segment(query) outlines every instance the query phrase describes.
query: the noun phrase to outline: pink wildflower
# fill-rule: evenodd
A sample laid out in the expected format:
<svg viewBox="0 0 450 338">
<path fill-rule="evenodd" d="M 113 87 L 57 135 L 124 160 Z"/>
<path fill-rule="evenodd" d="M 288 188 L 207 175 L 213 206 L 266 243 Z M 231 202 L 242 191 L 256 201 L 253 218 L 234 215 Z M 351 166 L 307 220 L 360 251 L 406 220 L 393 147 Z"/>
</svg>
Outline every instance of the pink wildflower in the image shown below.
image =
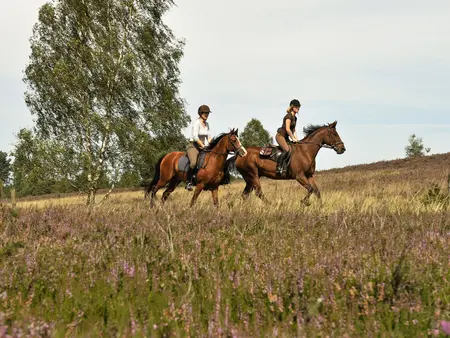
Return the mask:
<svg viewBox="0 0 450 338">
<path fill-rule="evenodd" d="M 450 335 L 450 321 L 446 321 L 442 320 L 440 323 L 440 325 L 442 329 L 442 330 L 446 335 Z"/>
</svg>

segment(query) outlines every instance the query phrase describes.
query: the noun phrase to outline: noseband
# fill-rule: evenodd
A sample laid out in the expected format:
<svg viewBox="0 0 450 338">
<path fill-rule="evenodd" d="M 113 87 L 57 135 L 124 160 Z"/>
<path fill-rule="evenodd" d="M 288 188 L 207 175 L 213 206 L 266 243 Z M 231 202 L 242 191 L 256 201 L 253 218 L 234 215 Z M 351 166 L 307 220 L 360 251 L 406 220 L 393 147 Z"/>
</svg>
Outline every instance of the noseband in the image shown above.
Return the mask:
<svg viewBox="0 0 450 338">
<path fill-rule="evenodd" d="M 228 135 L 229 142 L 231 143 L 234 149 L 234 152 L 239 152 L 242 148 L 242 146 L 243 148 L 242 143 L 238 148 L 235 143 L 237 142 L 233 141 L 232 140 L 230 135 Z"/>
<path fill-rule="evenodd" d="M 322 147 L 324 147 L 335 150 L 335 151 L 337 150 L 337 146 L 339 145 L 343 145 L 344 143 L 341 141 L 335 143 L 330 146 L 331 145 L 327 145 L 322 143 Z M 330 142 L 331 140 L 331 129 L 330 127 L 326 128 L 328 129 L 328 135 Z"/>
</svg>

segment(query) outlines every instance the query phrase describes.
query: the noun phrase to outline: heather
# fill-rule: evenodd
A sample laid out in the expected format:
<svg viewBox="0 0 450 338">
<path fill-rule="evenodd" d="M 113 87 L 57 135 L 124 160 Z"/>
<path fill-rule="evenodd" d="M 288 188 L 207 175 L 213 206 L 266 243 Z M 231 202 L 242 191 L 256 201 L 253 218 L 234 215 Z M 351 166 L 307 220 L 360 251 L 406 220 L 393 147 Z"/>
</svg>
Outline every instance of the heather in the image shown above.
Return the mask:
<svg viewBox="0 0 450 338">
<path fill-rule="evenodd" d="M 84 199 L 75 197 L 20 201 L 15 209 L 5 203 L 0 210 L 0 335 L 20 336 L 230 336 L 237 337 L 260 336 L 345 336 L 350 337 L 373 336 L 443 336 L 450 320 L 450 222 L 445 163 L 437 161 L 413 168 L 409 162 L 399 167 L 341 170 L 319 173 L 317 180 L 323 195 L 322 204 L 313 197 L 311 206 L 303 206 L 300 201 L 306 192 L 294 182 L 263 181 L 263 188 L 270 203 L 264 204 L 254 196 L 244 203 L 239 196 L 245 184 L 238 181 L 220 189 L 220 208 L 213 208 L 210 193 L 202 193 L 197 206 L 190 210 L 187 205 L 191 194 L 181 189 L 175 191 L 166 205 L 150 209 L 141 191 L 111 194 L 104 204 L 89 213 L 83 204 Z"/>
</svg>

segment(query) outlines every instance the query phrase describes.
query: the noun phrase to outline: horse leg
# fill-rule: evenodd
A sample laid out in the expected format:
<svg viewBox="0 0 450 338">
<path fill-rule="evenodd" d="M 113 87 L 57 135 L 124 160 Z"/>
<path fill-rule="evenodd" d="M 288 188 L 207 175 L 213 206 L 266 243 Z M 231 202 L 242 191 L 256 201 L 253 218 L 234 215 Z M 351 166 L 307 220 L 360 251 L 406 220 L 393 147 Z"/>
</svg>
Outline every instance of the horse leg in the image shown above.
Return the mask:
<svg viewBox="0 0 450 338">
<path fill-rule="evenodd" d="M 246 183 L 246 187 L 244 189 L 242 196 L 246 200 L 251 192 L 251 191 L 255 190 L 255 195 L 259 198 L 264 202 L 268 202 L 263 193 L 262 190 L 259 177 L 258 174 L 258 170 L 254 165 L 253 168 L 249 168 L 249 171 L 248 171 L 246 176 L 243 175 Z"/>
<path fill-rule="evenodd" d="M 311 176 L 308 180 L 311 185 L 313 188 L 314 189 L 313 192 L 320 201 L 321 199 L 321 194 L 318 188 L 315 180 L 313 176 Z"/>
<path fill-rule="evenodd" d="M 262 200 L 263 202 L 267 203 L 268 201 L 265 197 L 263 193 L 262 188 L 260 182 L 260 180 L 258 176 L 255 176 L 253 180 L 253 188 L 254 186 L 256 196 Z"/>
<path fill-rule="evenodd" d="M 144 200 L 145 200 L 151 196 L 152 189 L 154 188 L 154 184 L 153 186 L 150 182 L 146 187 L 145 189 L 144 196 Z"/>
<path fill-rule="evenodd" d="M 250 194 L 253 190 L 253 185 L 252 181 L 248 177 L 244 177 L 244 179 L 246 183 L 246 185 L 243 192 L 242 191 L 242 196 L 244 200 L 248 199 L 248 198 Z"/>
<path fill-rule="evenodd" d="M 216 189 L 211 190 L 213 202 L 214 206 L 217 207 L 219 206 L 218 192 L 218 188 L 214 188 Z"/>
<path fill-rule="evenodd" d="M 202 190 L 203 190 L 204 186 L 203 184 L 197 184 L 193 196 L 191 200 L 190 207 L 192 207 L 195 203 L 198 197 Z"/>
<path fill-rule="evenodd" d="M 268 201 L 264 195 L 260 184 L 259 185 L 259 181 L 258 184 L 255 189 L 255 193 L 257 197 L 261 199 L 264 203 L 267 203 Z"/>
<path fill-rule="evenodd" d="M 178 181 L 175 177 L 169 184 L 167 188 L 164 192 L 161 201 L 162 199 L 162 203 L 164 203 L 172 192 L 173 192 L 178 185 L 179 185 L 180 181 Z"/>
<path fill-rule="evenodd" d="M 299 173 L 296 177 L 296 179 L 308 192 L 304 199 L 303 199 L 302 203 L 306 204 L 304 205 L 309 205 L 309 199 L 314 190 L 313 186 L 311 185 L 308 179 L 305 175 L 304 173 Z"/>
<path fill-rule="evenodd" d="M 151 191 L 150 206 L 151 208 L 154 207 L 155 203 L 154 203 L 156 195 L 159 189 L 160 189 L 166 185 L 166 182 L 160 179 L 159 179 L 157 183 L 152 187 Z"/>
</svg>

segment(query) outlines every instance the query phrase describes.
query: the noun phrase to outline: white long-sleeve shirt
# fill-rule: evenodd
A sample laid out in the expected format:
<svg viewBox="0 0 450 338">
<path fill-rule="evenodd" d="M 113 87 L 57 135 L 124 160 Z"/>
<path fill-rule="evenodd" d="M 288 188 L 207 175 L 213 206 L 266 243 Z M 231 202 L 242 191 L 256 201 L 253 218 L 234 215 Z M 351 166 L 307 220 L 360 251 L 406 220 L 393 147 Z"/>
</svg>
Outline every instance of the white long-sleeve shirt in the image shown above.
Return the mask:
<svg viewBox="0 0 450 338">
<path fill-rule="evenodd" d="M 193 123 L 192 128 L 191 136 L 190 140 L 191 142 L 195 142 L 199 140 L 199 139 L 206 145 L 208 140 L 211 136 L 211 132 L 210 131 L 208 122 L 205 122 L 206 127 L 201 123 L 201 119 L 199 118 Z"/>
</svg>

